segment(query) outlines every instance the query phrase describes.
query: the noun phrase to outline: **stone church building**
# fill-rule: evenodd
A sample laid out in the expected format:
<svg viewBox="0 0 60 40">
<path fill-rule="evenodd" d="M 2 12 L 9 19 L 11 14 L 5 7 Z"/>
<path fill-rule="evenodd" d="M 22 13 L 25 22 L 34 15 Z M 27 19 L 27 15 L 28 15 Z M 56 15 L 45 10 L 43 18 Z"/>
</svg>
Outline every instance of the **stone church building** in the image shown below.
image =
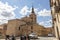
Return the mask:
<svg viewBox="0 0 60 40">
<path fill-rule="evenodd" d="M 5 29 L 4 33 L 5 31 L 4 35 L 11 35 L 9 36 L 13 35 L 17 36 L 24 35 L 28 35 L 32 33 L 34 33 L 39 36 L 49 36 L 47 35 L 52 33 L 52 29 L 54 28 L 45 28 L 44 26 L 40 25 L 37 23 L 37 19 L 36 15 L 34 11 L 34 8 L 32 6 L 32 10 L 30 15 L 29 16 L 28 18 L 27 16 L 20 19 L 17 19 L 9 20 L 7 24 L 6 23 L 7 26 L 5 28 L 3 27 Z M 0 29 L 2 30 L 4 29 Z M 0 32 L 3 33 L 1 31 Z M 4 34 L 2 34 L 2 35 L 3 35 Z"/>
</svg>

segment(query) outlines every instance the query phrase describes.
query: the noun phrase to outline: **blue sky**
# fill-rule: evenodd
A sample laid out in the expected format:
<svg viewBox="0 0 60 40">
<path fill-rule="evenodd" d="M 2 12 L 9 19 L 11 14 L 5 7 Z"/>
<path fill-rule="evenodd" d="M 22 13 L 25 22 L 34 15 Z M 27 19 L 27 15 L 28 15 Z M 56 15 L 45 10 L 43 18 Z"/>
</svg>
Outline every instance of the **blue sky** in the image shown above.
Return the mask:
<svg viewBox="0 0 60 40">
<path fill-rule="evenodd" d="M 0 16 L 1 15 L 0 19 L 1 19 L 0 21 L 0 24 L 2 24 L 2 22 L 1 20 L 5 19 L 8 20 L 10 20 L 16 18 L 21 18 L 29 15 L 30 14 L 32 5 L 34 6 L 35 12 L 37 16 L 37 23 L 39 23 L 41 25 L 48 27 L 52 26 L 51 21 L 52 17 L 51 19 L 51 15 L 50 11 L 51 13 L 50 8 L 49 0 L 0 0 L 0 5 L 4 7 L 2 8 L 1 6 L 0 9 L 1 7 L 0 11 L 1 10 L 0 14 L 1 12 Z M 5 22 L 4 20 L 3 24 Z M 7 8 L 4 8 L 5 7 Z M 10 9 L 9 10 L 9 8 L 10 8 Z M 3 14 L 3 12 L 4 12 L 4 13 Z M 8 15 L 7 16 L 7 14 L 8 14 Z M 3 19 L 2 18 L 3 16 Z"/>
</svg>

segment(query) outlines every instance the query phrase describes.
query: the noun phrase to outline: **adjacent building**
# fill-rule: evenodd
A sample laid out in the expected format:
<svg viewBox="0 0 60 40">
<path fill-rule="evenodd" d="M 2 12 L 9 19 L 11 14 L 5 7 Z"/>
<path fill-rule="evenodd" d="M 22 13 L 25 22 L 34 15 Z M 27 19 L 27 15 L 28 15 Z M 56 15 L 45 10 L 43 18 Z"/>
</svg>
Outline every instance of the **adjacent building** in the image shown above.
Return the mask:
<svg viewBox="0 0 60 40">
<path fill-rule="evenodd" d="M 52 17 L 53 24 L 54 30 L 54 34 L 56 38 L 60 38 L 60 0 L 50 0 L 50 4 Z"/>
<path fill-rule="evenodd" d="M 6 35 L 7 25 L 8 24 L 3 24 L 1 25 L 0 26 L 0 36 L 5 36 Z"/>
</svg>

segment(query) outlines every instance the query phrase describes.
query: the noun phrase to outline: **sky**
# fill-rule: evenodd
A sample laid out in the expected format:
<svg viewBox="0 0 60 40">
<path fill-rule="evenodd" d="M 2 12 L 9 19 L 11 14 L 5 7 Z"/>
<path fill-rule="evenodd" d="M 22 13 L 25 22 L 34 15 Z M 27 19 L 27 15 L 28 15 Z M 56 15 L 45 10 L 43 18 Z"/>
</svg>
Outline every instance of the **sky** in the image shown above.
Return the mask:
<svg viewBox="0 0 60 40">
<path fill-rule="evenodd" d="M 51 15 L 50 4 L 49 0 L 0 0 L 0 24 L 8 23 L 8 20 L 16 19 L 20 19 L 26 16 L 30 15 L 32 6 L 33 5 L 35 13 L 37 16 L 37 23 L 40 25 L 42 25 L 46 27 L 51 27 L 52 25 L 52 20 L 50 19 L 52 19 Z"/>
</svg>

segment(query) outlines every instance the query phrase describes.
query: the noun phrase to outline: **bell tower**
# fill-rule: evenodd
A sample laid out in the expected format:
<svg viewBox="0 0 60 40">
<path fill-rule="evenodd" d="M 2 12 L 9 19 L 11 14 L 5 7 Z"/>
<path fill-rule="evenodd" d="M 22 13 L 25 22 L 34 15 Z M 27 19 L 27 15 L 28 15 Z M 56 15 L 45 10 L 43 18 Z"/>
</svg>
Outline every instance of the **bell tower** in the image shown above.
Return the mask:
<svg viewBox="0 0 60 40">
<path fill-rule="evenodd" d="M 30 15 L 29 15 L 33 23 L 36 23 L 36 15 L 34 11 L 34 7 L 32 5 L 32 10 Z"/>
</svg>

